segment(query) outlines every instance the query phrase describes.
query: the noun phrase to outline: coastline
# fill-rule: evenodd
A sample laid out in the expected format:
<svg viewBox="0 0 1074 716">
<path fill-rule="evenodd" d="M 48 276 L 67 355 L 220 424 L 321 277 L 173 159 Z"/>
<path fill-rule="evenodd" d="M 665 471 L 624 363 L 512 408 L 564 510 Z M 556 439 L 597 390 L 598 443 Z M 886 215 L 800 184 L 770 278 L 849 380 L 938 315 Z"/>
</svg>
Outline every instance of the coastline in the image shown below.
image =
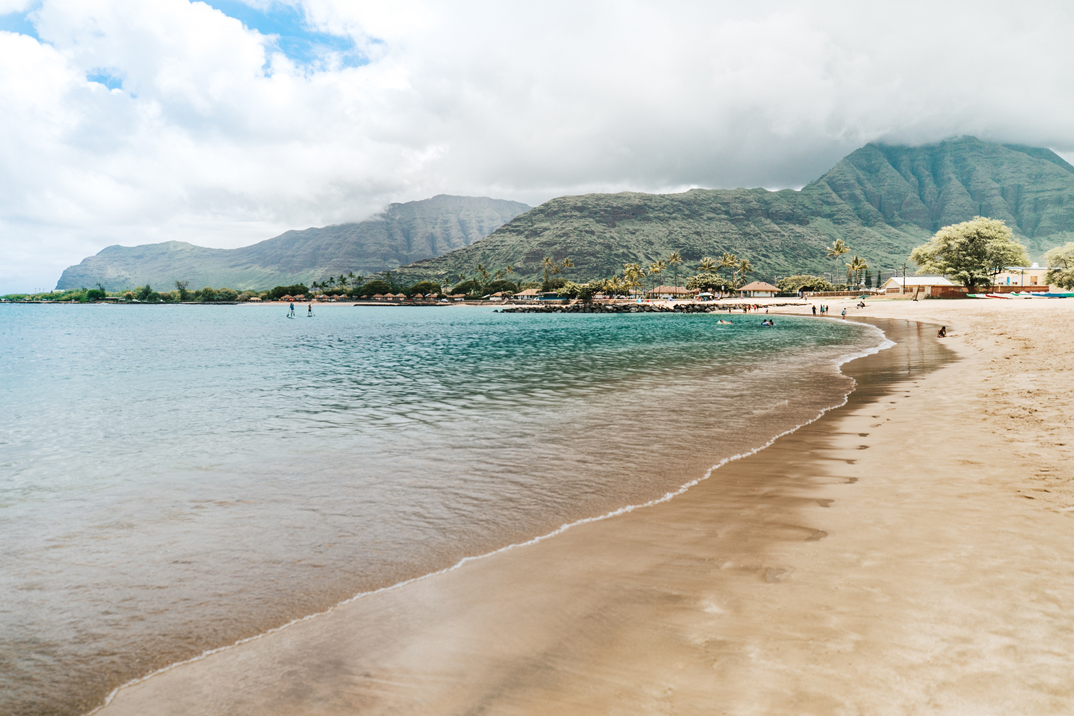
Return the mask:
<svg viewBox="0 0 1074 716">
<path fill-rule="evenodd" d="M 994 481 L 965 476 L 954 486 L 943 472 L 998 446 L 972 439 L 982 423 L 970 423 L 969 440 L 951 457 L 951 405 L 930 409 L 928 395 L 951 402 L 952 382 L 960 389 L 979 383 L 980 361 L 957 326 L 949 343 L 961 359 L 938 371 L 885 386 L 887 378 L 861 379 L 848 404 L 760 452 L 722 468 L 717 476 L 672 501 L 573 529 L 534 546 L 485 558 L 452 572 L 354 602 L 332 614 L 178 668 L 122 691 L 101 713 L 464 713 L 481 707 L 508 713 L 710 712 L 716 703 L 723 712 L 831 713 L 842 708 L 881 713 L 955 707 L 966 698 L 995 709 L 996 700 L 981 699 L 1001 686 L 1013 695 L 1006 712 L 1047 713 L 1048 703 L 1026 698 L 1047 690 L 1062 701 L 1060 671 L 1072 663 L 1063 638 L 1071 629 L 1060 608 L 1037 610 L 1033 618 L 1061 622 L 1051 635 L 1033 633 L 1051 645 L 1024 644 L 1016 664 L 992 664 L 1004 654 L 972 648 L 975 641 L 995 641 L 995 632 L 977 635 L 982 615 L 1003 619 L 1010 602 L 965 575 L 966 535 L 989 541 L 1002 565 L 1013 532 L 976 519 L 950 526 L 968 500 L 1003 503 L 994 517 L 1013 517 L 1031 537 L 1039 527 L 1039 509 L 1026 501 L 1012 509 Z M 1019 689 L 1012 686 L 1028 652 L 1052 656 Z M 952 648 L 966 665 L 957 684 L 933 674 L 949 676 Z M 947 621 L 920 610 L 938 603 L 957 617 Z M 906 455 L 906 435 L 922 442 L 923 451 Z M 899 538 L 912 526 L 930 540 Z M 946 552 L 929 548 L 945 541 L 964 548 Z M 921 678 L 907 680 L 901 673 L 915 667 Z M 1064 575 L 1047 574 L 1049 583 L 1054 589 Z M 1067 514 L 1051 513 L 1061 529 Z M 944 568 L 964 581 L 951 584 Z M 1006 650 L 1020 642 L 1008 634 Z M 905 368 L 895 360 L 888 373 Z"/>
</svg>

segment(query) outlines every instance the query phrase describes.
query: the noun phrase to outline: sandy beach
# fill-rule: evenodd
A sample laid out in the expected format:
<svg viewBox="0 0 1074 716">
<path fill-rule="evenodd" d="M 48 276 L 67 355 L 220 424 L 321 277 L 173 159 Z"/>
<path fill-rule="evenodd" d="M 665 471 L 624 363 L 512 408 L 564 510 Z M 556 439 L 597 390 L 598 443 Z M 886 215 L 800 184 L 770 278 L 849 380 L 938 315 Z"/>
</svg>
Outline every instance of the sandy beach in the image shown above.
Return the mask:
<svg viewBox="0 0 1074 716">
<path fill-rule="evenodd" d="M 279 632 L 180 666 L 120 691 L 100 715 L 313 714 L 1054 714 L 1074 711 L 1074 449 L 1069 372 L 1074 365 L 1074 301 L 1070 300 L 878 301 L 863 310 L 848 309 L 850 319 L 875 319 L 900 345 L 843 367 L 860 381 L 848 404 L 751 456 L 728 464 L 683 496 L 468 563 L 461 568 L 360 599 Z M 854 302 L 829 301 L 833 316 Z M 935 339 L 936 323 L 948 326 L 948 338 Z"/>
</svg>

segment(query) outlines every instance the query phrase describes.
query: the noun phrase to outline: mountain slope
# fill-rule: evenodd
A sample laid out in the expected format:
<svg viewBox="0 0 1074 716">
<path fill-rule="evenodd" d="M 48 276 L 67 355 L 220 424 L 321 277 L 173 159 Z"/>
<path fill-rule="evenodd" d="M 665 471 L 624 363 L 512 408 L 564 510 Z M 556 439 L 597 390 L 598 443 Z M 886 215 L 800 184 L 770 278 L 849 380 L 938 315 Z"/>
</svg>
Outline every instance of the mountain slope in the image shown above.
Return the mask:
<svg viewBox="0 0 1074 716">
<path fill-rule="evenodd" d="M 279 236 L 239 249 L 211 249 L 177 241 L 132 247 L 112 246 L 64 271 L 57 285 L 58 290 L 100 284 L 110 291 L 148 284 L 161 289 L 170 288 L 176 280 L 188 281 L 192 289 L 207 286 L 254 290 L 313 281 L 348 272 L 368 275 L 466 247 L 531 207 L 524 204 L 494 199 L 440 195 L 427 200 L 390 205 L 383 214 L 362 222 L 287 232 Z"/>
<path fill-rule="evenodd" d="M 733 253 L 754 263 L 755 276 L 768 278 L 800 272 L 821 273 L 834 271 L 824 247 L 840 237 L 874 269 L 891 270 L 907 262 L 910 251 L 942 226 L 984 215 L 1006 220 L 1035 257 L 1069 239 L 1074 231 L 1074 168 L 1048 149 L 994 144 L 967 137 L 919 147 L 870 144 L 850 154 L 819 179 L 800 190 L 769 191 L 761 189 L 699 190 L 670 195 L 628 193 L 560 197 L 521 215 L 470 247 L 401 268 L 397 273 L 408 280 L 428 278 L 449 282 L 472 273 L 478 262 L 493 270 L 511 264 L 520 278 L 533 279 L 541 275 L 541 259 L 570 257 L 577 267 L 566 271 L 564 277 L 580 280 L 612 275 L 627 262 L 649 263 L 677 250 L 689 264 L 679 272 L 692 272 L 692 264 L 702 257 Z"/>
</svg>

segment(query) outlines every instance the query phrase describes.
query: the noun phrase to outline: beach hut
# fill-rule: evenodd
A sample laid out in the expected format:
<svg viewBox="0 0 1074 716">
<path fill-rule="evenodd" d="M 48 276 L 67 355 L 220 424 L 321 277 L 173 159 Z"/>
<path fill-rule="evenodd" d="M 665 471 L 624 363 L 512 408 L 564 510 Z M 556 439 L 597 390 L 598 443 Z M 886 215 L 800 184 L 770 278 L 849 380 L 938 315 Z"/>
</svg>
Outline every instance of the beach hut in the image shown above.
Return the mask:
<svg viewBox="0 0 1074 716">
<path fill-rule="evenodd" d="M 280 300 L 284 302 L 290 302 L 296 299 L 290 295 L 284 295 Z"/>
<path fill-rule="evenodd" d="M 748 284 L 742 287 L 738 290 L 742 297 L 755 298 L 770 298 L 775 296 L 779 291 L 778 287 L 765 282 L 757 281 Z"/>
<path fill-rule="evenodd" d="M 522 301 L 531 301 L 538 300 L 539 296 L 539 291 L 533 287 L 514 294 L 512 298 Z"/>
</svg>

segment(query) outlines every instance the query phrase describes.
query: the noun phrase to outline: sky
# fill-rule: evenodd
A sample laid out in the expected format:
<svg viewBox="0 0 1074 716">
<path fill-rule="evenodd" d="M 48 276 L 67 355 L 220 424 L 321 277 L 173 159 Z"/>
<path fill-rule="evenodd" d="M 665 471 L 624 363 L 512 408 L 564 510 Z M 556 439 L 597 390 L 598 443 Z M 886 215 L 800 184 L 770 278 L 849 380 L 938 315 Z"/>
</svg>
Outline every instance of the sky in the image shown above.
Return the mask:
<svg viewBox="0 0 1074 716">
<path fill-rule="evenodd" d="M 867 141 L 922 144 L 960 135 L 1046 146 L 1074 160 L 1074 2 L 897 2 L 545 0 L 541 2 L 391 0 L 0 0 L 0 293 L 52 289 L 64 268 L 112 244 L 133 245 L 174 240 L 221 248 L 244 246 L 292 229 L 366 219 L 392 202 L 413 201 L 442 193 L 512 199 L 534 205 L 564 194 L 623 191 L 674 192 L 690 188 L 801 187 Z"/>
</svg>

